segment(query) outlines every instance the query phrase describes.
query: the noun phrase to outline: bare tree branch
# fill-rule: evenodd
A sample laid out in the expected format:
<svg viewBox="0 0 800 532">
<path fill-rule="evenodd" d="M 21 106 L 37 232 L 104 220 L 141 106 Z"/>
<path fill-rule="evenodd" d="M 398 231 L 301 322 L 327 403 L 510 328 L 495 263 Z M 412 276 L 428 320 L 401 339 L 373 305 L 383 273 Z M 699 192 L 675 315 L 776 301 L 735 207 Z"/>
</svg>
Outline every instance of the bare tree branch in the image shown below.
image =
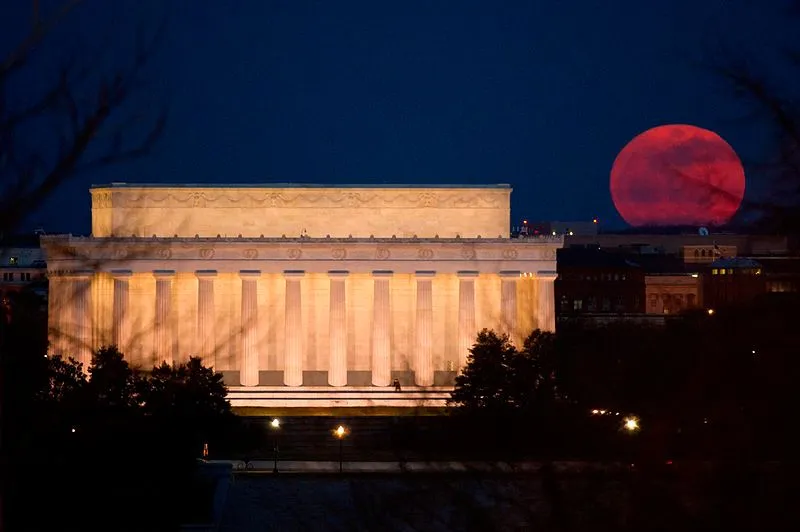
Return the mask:
<svg viewBox="0 0 800 532">
<path fill-rule="evenodd" d="M 33 26 L 30 33 L 6 58 L 0 65 L 0 87 L 7 80 L 11 73 L 20 68 L 25 64 L 30 54 L 36 45 L 40 43 L 75 7 L 84 0 L 69 0 L 63 4 L 57 12 L 45 20 L 41 20 L 38 1 L 33 1 Z"/>
<path fill-rule="evenodd" d="M 30 103 L 14 106 L 8 100 L 9 88 L 17 74 L 27 67 L 32 68 L 30 60 L 46 37 L 82 0 L 66 0 L 54 15 L 42 19 L 37 1 L 32 2 L 34 23 L 32 31 L 0 64 L 0 234 L 13 230 L 25 216 L 37 208 L 66 181 L 79 173 L 132 160 L 147 155 L 162 133 L 167 119 L 166 106 L 143 105 L 147 111 L 133 109 L 135 97 L 148 91 L 142 77 L 165 31 L 164 23 L 151 33 L 140 26 L 134 36 L 134 49 L 127 64 L 119 64 L 106 69 L 93 60 L 81 65 L 74 57 L 60 69 L 52 85 Z"/>
</svg>

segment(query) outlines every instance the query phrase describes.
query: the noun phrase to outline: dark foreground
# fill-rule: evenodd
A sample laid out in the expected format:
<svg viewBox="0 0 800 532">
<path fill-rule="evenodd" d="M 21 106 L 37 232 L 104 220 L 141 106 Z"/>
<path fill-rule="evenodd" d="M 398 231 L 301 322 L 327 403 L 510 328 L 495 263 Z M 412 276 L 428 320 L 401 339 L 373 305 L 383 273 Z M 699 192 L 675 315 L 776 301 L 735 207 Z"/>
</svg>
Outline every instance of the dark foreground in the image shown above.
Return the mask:
<svg viewBox="0 0 800 532">
<path fill-rule="evenodd" d="M 518 474 L 481 473 L 321 475 L 280 475 L 238 474 L 231 485 L 222 520 L 221 531 L 368 531 L 421 530 L 426 531 L 585 530 L 800 530 L 799 511 L 792 496 L 799 468 L 795 465 L 768 464 L 756 466 L 679 464 L 617 470 L 590 470 L 566 473 L 546 467 L 538 473 Z"/>
</svg>

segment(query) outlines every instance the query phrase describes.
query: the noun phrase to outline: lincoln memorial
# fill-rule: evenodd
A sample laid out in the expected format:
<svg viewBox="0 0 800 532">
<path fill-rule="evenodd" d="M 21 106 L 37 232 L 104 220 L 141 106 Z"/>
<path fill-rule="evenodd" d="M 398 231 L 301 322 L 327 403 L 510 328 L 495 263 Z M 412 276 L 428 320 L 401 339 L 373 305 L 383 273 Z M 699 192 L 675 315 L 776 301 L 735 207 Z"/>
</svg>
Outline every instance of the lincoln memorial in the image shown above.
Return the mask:
<svg viewBox="0 0 800 532">
<path fill-rule="evenodd" d="M 560 237 L 510 238 L 510 185 L 461 186 L 175 185 L 116 184 L 92 187 L 92 234 L 88 237 L 61 235 L 41 237 L 48 264 L 50 353 L 73 357 L 88 366 L 93 349 L 116 343 L 132 365 L 147 369 L 157 364 L 198 356 L 224 375 L 233 407 L 425 406 L 443 404 L 479 330 L 489 328 L 507 333 L 517 344 L 534 329 L 554 330 L 556 251 L 562 244 Z M 394 390 L 395 378 L 403 390 Z"/>
</svg>

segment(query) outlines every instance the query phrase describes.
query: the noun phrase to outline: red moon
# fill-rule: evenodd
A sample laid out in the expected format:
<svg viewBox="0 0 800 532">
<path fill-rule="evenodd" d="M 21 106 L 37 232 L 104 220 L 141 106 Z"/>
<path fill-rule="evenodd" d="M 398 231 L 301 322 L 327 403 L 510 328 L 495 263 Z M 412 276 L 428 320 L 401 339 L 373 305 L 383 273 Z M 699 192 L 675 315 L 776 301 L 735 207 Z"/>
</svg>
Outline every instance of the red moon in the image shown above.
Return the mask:
<svg viewBox="0 0 800 532">
<path fill-rule="evenodd" d="M 722 225 L 730 221 L 742 202 L 745 189 L 745 176 L 741 161 L 731 146 L 714 132 L 690 125 L 665 125 L 650 129 L 632 139 L 616 157 L 611 171 L 610 190 L 615 207 L 626 222 L 633 226 Z"/>
</svg>

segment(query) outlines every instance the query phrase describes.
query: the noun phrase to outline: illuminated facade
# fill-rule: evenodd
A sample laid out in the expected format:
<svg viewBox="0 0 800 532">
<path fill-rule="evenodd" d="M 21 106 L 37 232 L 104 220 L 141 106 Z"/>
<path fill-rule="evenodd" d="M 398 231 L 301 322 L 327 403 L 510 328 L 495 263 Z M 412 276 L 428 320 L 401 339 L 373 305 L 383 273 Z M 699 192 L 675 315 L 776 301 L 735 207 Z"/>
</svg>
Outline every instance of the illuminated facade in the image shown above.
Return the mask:
<svg viewBox="0 0 800 532">
<path fill-rule="evenodd" d="M 477 332 L 485 327 L 507 332 L 517 343 L 534 328 L 554 330 L 556 251 L 563 244 L 560 237 L 509 239 L 511 189 L 507 185 L 444 187 L 203 186 L 115 185 L 92 188 L 92 237 L 54 236 L 43 238 L 50 279 L 49 309 L 51 352 L 67 354 L 87 363 L 93 350 L 103 344 L 117 344 L 132 364 L 144 367 L 198 355 L 225 375 L 233 406 L 413 406 L 442 404 Z M 392 385 L 396 378 L 403 387 L 398 393 Z"/>
</svg>

